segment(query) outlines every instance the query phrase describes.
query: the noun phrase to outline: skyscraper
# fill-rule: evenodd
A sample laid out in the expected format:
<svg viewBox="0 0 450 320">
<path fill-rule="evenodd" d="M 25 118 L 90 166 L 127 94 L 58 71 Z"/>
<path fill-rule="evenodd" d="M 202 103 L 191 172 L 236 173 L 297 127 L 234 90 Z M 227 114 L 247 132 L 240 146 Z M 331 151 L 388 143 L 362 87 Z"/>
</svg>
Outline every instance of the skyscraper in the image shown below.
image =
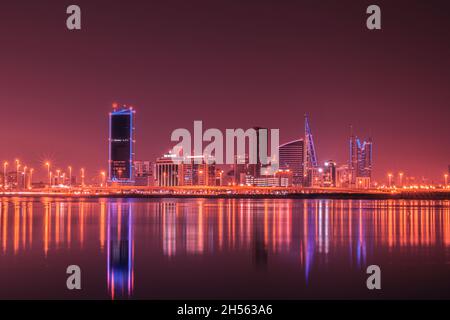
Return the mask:
<svg viewBox="0 0 450 320">
<path fill-rule="evenodd" d="M 201 156 L 187 156 L 180 165 L 180 172 L 182 177 L 179 185 L 188 186 L 214 186 L 216 182 L 216 166 L 213 161 L 209 161 L 205 155 Z M 197 163 L 194 159 L 198 158 L 201 157 L 202 159 L 201 163 Z"/>
<path fill-rule="evenodd" d="M 292 184 L 298 186 L 303 185 L 304 173 L 304 153 L 305 155 L 304 146 L 304 139 L 299 139 L 284 144 L 279 146 L 279 166 L 280 170 L 290 170 L 293 176 L 292 179 Z"/>
<path fill-rule="evenodd" d="M 119 108 L 114 104 L 114 110 L 109 115 L 109 183 L 115 183 L 132 184 L 134 181 L 134 175 L 133 171 L 134 163 L 134 145 L 135 141 L 134 136 L 134 122 L 135 112 L 132 107 L 129 107 L 124 105 Z"/>
<path fill-rule="evenodd" d="M 261 176 L 261 172 L 262 166 L 261 158 L 260 152 L 261 154 L 261 143 L 265 137 L 265 143 L 268 149 L 269 144 L 268 141 L 268 130 L 267 128 L 257 127 L 253 127 L 256 133 L 256 155 L 257 163 L 255 164 L 249 164 L 248 166 L 249 174 L 254 177 L 256 178 Z M 265 136 L 261 134 L 264 132 Z M 251 151 L 249 148 L 249 155 Z"/>
<path fill-rule="evenodd" d="M 305 154 L 304 171 L 304 175 L 307 181 L 304 181 L 304 185 L 308 186 L 312 186 L 314 179 L 317 174 L 318 162 L 315 149 L 313 137 L 309 124 L 308 116 L 305 114 L 304 124 L 305 128 Z"/>
<path fill-rule="evenodd" d="M 323 178 L 323 185 L 327 187 L 336 187 L 337 183 L 337 179 L 336 164 L 333 160 L 329 160 L 324 163 Z"/>
<path fill-rule="evenodd" d="M 352 131 L 350 139 L 350 152 L 349 167 L 351 174 L 351 182 L 354 186 L 359 178 L 368 178 L 370 181 L 372 174 L 372 141 L 370 137 L 367 141 L 363 141 L 356 137 Z"/>
</svg>

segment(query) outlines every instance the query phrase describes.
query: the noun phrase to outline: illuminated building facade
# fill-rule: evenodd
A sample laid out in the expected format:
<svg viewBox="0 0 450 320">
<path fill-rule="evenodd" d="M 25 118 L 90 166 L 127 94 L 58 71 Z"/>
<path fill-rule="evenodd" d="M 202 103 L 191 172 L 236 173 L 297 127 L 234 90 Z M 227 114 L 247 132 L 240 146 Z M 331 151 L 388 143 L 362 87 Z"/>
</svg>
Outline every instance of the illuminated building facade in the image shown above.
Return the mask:
<svg viewBox="0 0 450 320">
<path fill-rule="evenodd" d="M 253 128 L 256 132 L 256 155 L 257 163 L 255 164 L 249 164 L 248 166 L 249 174 L 256 178 L 260 177 L 261 175 L 262 164 L 260 159 L 261 147 L 260 143 L 264 137 L 263 132 L 265 135 L 266 140 L 266 144 L 267 148 L 269 146 L 268 139 L 268 130 L 267 128 L 257 127 L 253 127 Z"/>
<path fill-rule="evenodd" d="M 351 134 L 350 141 L 350 156 L 349 167 L 351 174 L 351 183 L 353 186 L 357 186 L 357 178 L 366 178 L 370 181 L 372 174 L 372 147 L 373 143 L 370 137 L 367 141 L 363 141 L 356 137 L 355 135 Z M 367 179 L 364 180 L 367 181 Z M 367 182 L 364 183 L 367 184 Z"/>
<path fill-rule="evenodd" d="M 261 160 L 260 156 L 261 150 L 261 142 L 266 138 L 266 143 L 267 149 L 269 148 L 268 128 L 254 127 L 251 129 L 255 130 L 256 137 L 256 147 L 253 151 L 248 147 L 247 153 L 243 154 L 235 154 L 235 162 L 233 165 L 234 178 L 233 183 L 236 185 L 245 184 L 248 175 L 249 175 L 255 178 L 258 178 L 266 174 L 262 171 L 264 171 L 264 167 Z M 251 152 L 255 152 L 256 163 L 250 163 L 251 156 Z M 269 150 L 265 150 L 267 152 Z"/>
<path fill-rule="evenodd" d="M 181 166 L 180 164 L 174 162 L 173 159 L 175 155 L 173 154 L 166 154 L 161 158 L 157 158 L 155 165 L 155 182 L 157 186 L 162 187 L 181 186 L 183 180 Z"/>
<path fill-rule="evenodd" d="M 330 161 L 325 162 L 323 170 L 323 186 L 328 187 L 336 187 L 337 185 L 337 177 L 336 164 L 337 163 L 332 160 L 328 160 Z"/>
<path fill-rule="evenodd" d="M 206 160 L 204 156 L 187 156 L 180 165 L 180 171 L 182 179 L 179 184 L 186 186 L 216 186 L 216 167 L 215 163 L 211 160 Z M 195 159 L 201 157 L 201 161 L 195 161 Z"/>
<path fill-rule="evenodd" d="M 250 186 L 261 187 L 288 187 L 289 185 L 289 179 L 291 179 L 287 176 L 283 176 L 276 174 L 278 175 L 272 176 L 263 176 L 258 178 L 252 177 L 254 176 L 248 175 L 246 177 L 246 185 Z"/>
<path fill-rule="evenodd" d="M 317 185 L 318 179 L 318 162 L 314 142 L 312 133 L 310 127 L 308 117 L 305 113 L 304 123 L 305 137 L 305 141 L 304 174 L 304 178 L 303 184 L 306 186 L 313 186 Z"/>
<path fill-rule="evenodd" d="M 233 167 L 233 184 L 237 185 L 244 184 L 245 184 L 246 176 L 250 174 L 248 160 L 248 154 L 244 154 L 246 155 L 235 155 Z"/>
<path fill-rule="evenodd" d="M 135 112 L 132 107 L 123 106 L 118 108 L 114 105 L 114 110 L 110 113 L 109 118 L 109 182 L 112 183 L 133 184 L 134 182 L 134 146 L 135 142 L 134 133 L 134 124 Z"/>
<path fill-rule="evenodd" d="M 350 187 L 351 183 L 351 170 L 349 169 L 349 165 L 342 165 L 336 168 L 336 186 L 340 188 L 346 188 Z"/>
<path fill-rule="evenodd" d="M 292 185 L 299 186 L 303 185 L 304 173 L 304 142 L 303 138 L 298 140 L 292 141 L 279 146 L 279 170 L 290 170 L 292 173 Z"/>
<path fill-rule="evenodd" d="M 149 186 L 153 185 L 153 173 L 152 162 L 148 161 L 136 161 L 134 162 L 135 184 L 137 186 Z"/>
<path fill-rule="evenodd" d="M 371 179 L 368 177 L 357 177 L 356 180 L 356 188 L 359 189 L 369 189 L 371 186 Z"/>
</svg>

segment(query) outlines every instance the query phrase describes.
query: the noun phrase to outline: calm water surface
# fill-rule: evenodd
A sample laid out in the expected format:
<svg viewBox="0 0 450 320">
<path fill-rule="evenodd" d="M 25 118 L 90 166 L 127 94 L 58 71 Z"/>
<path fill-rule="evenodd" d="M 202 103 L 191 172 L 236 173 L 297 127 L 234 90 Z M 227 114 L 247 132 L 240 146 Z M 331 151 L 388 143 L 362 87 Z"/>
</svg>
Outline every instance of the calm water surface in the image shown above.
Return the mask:
<svg viewBox="0 0 450 320">
<path fill-rule="evenodd" d="M 11 198 L 2 198 L 0 202 L 0 298 L 39 299 L 65 299 L 69 298 L 108 299 L 135 298 L 139 299 L 240 298 L 274 299 L 351 298 L 389 299 L 394 298 L 450 298 L 450 201 L 311 200 L 165 199 L 106 199 L 90 200 Z M 380 265 L 382 275 L 382 291 L 373 292 L 366 289 L 366 267 L 372 264 Z M 82 272 L 82 291 L 70 291 L 66 289 L 66 267 L 72 264 L 80 265 Z"/>
</svg>

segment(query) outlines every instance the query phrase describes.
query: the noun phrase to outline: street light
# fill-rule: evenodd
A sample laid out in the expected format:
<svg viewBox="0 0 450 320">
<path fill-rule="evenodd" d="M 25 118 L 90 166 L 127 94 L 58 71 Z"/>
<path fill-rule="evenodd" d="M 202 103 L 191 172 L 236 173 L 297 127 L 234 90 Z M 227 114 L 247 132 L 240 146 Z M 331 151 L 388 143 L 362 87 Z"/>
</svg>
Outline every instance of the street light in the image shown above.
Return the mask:
<svg viewBox="0 0 450 320">
<path fill-rule="evenodd" d="M 388 183 L 390 189 L 392 186 L 392 175 L 393 177 L 392 173 L 388 173 L 388 180 L 389 182 Z"/>
<path fill-rule="evenodd" d="M 85 169 L 83 168 L 81 168 L 81 186 L 84 187 L 85 171 Z"/>
<path fill-rule="evenodd" d="M 101 187 L 102 187 L 104 186 L 106 181 L 105 182 L 106 176 L 106 175 L 105 171 L 102 171 L 101 174 L 102 179 L 101 180 Z"/>
<path fill-rule="evenodd" d="M 56 184 L 59 185 L 60 183 L 60 174 L 61 170 L 59 169 L 57 169 L 56 172 L 57 173 L 56 180 Z"/>
<path fill-rule="evenodd" d="M 47 170 L 49 182 L 49 186 L 51 186 L 52 185 L 51 180 L 50 164 L 50 162 L 46 162 L 45 165 L 46 167 L 47 165 Z"/>
<path fill-rule="evenodd" d="M 20 164 L 20 160 L 16 159 L 15 161 L 16 165 L 16 186 L 18 189 L 19 185 L 19 170 L 21 165 Z"/>
<path fill-rule="evenodd" d="M 26 178 L 26 174 L 27 166 L 24 166 L 23 173 L 23 188 L 27 188 Z"/>
<path fill-rule="evenodd" d="M 444 174 L 445 185 L 447 188 L 448 182 L 448 174 Z"/>
<path fill-rule="evenodd" d="M 399 175 L 400 180 L 399 183 L 400 187 L 404 186 L 403 185 L 403 177 L 404 173 L 402 172 L 400 172 Z"/>
<path fill-rule="evenodd" d="M 70 166 L 68 167 L 69 171 L 69 181 L 68 185 L 71 186 L 72 178 L 72 166 Z"/>
<path fill-rule="evenodd" d="M 6 190 L 7 186 L 7 171 L 8 163 L 6 160 L 3 164 L 4 181 L 4 187 Z"/>
<path fill-rule="evenodd" d="M 29 180 L 29 184 L 28 189 L 32 189 L 32 182 L 34 169 L 32 168 L 30 169 Z"/>
</svg>

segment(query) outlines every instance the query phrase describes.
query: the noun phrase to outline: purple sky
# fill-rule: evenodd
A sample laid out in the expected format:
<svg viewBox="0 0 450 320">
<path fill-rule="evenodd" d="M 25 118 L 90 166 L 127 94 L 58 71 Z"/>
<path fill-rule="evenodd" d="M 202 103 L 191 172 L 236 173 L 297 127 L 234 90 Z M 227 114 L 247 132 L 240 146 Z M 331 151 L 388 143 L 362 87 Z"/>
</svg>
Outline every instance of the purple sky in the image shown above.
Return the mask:
<svg viewBox="0 0 450 320">
<path fill-rule="evenodd" d="M 192 128 L 194 120 L 203 120 L 205 128 L 261 127 L 280 128 L 282 142 L 303 136 L 303 113 L 309 113 L 319 161 L 333 159 L 340 163 L 347 162 L 349 125 L 353 124 L 355 132 L 361 137 L 372 136 L 374 141 L 374 178 L 383 179 L 388 171 L 402 170 L 407 174 L 440 180 L 450 161 L 450 89 L 450 17 L 448 1 L 264 1 L 198 0 L 180 1 L 113 1 L 99 0 L 55 1 L 4 0 L 0 6 L 0 95 L 1 99 L 0 160 L 13 160 L 15 156 L 44 173 L 42 162 L 47 159 L 62 168 L 70 164 L 77 168 L 84 165 L 90 175 L 106 168 L 108 113 L 114 101 L 134 105 L 137 110 L 137 158 L 152 160 L 169 149 L 171 132 L 178 127 Z M 382 31 L 370 31 L 365 28 L 366 7 L 374 2 L 382 8 Z M 75 3 L 82 8 L 82 31 L 66 30 L 66 6 Z"/>
</svg>

